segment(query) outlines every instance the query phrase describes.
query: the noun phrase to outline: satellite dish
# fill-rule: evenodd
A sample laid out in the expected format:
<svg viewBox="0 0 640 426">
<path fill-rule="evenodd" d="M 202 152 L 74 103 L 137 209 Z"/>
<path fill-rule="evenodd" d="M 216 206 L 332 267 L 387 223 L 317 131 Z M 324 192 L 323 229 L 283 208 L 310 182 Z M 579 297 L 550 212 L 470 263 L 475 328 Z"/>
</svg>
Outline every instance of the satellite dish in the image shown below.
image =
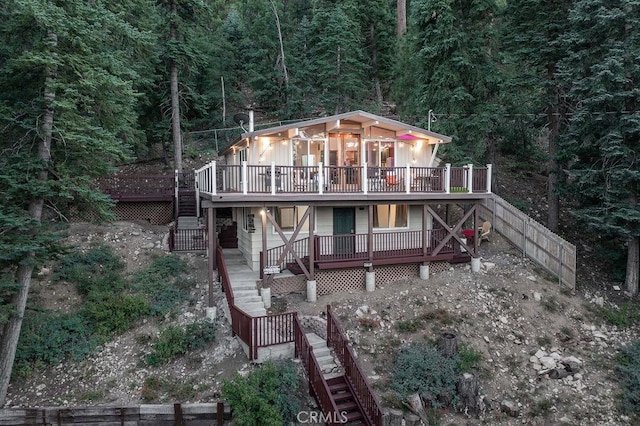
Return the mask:
<svg viewBox="0 0 640 426">
<path fill-rule="evenodd" d="M 234 122 L 237 123 L 246 133 L 246 129 L 242 125 L 245 124 L 249 123 L 249 117 L 247 114 L 241 113 L 236 113 L 233 117 Z"/>
</svg>

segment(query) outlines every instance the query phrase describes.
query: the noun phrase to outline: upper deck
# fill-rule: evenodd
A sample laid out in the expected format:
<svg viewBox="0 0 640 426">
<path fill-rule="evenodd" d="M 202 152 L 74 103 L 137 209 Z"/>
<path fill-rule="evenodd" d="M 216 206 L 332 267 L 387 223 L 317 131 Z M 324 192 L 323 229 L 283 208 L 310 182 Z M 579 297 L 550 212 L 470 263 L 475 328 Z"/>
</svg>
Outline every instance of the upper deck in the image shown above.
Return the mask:
<svg viewBox="0 0 640 426">
<path fill-rule="evenodd" d="M 311 166 L 267 165 L 229 165 L 212 162 L 195 171 L 196 190 L 199 198 L 209 201 L 215 206 L 222 207 L 243 205 L 247 206 L 273 202 L 281 204 L 307 202 L 311 200 L 316 204 L 341 204 L 357 202 L 409 202 L 413 200 L 453 200 L 466 199 L 473 200 L 487 197 L 491 192 L 491 165 L 476 167 L 469 165 L 462 167 L 415 167 L 409 165 L 402 167 L 338 166 Z"/>
</svg>

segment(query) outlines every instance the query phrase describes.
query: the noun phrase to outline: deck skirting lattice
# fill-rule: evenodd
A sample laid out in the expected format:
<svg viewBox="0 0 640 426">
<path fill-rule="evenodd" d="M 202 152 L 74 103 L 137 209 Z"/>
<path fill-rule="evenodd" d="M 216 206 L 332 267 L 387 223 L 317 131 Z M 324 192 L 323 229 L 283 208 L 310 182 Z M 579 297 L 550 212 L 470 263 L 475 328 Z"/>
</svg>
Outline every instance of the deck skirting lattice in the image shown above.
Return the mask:
<svg viewBox="0 0 640 426">
<path fill-rule="evenodd" d="M 350 269 L 320 270 L 316 271 L 317 295 L 324 295 L 341 292 L 360 291 L 365 290 L 365 268 L 352 268 Z M 376 285 L 384 286 L 396 281 L 419 276 L 419 264 L 403 264 L 399 265 L 379 266 L 374 268 Z M 300 294 L 306 294 L 306 278 L 303 274 L 273 279 L 271 285 L 271 293 L 273 296 L 293 293 Z M 430 262 L 430 274 L 436 274 L 441 273 L 449 269 L 450 265 L 447 261 Z M 258 284 L 261 288 L 262 281 Z"/>
<path fill-rule="evenodd" d="M 154 225 L 164 225 L 170 223 L 173 219 L 173 202 L 124 202 L 120 201 L 116 203 L 114 211 L 118 220 L 145 220 Z"/>
</svg>

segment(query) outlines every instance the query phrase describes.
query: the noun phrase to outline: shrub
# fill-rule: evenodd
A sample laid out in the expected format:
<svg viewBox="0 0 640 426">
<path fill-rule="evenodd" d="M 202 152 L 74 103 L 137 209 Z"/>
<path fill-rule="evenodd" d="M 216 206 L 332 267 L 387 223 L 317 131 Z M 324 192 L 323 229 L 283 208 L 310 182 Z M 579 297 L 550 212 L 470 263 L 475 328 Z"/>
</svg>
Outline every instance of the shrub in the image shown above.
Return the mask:
<svg viewBox="0 0 640 426">
<path fill-rule="evenodd" d="M 147 356 L 146 361 L 148 365 L 155 366 L 167 363 L 173 360 L 177 357 L 185 354 L 189 351 L 198 349 L 215 340 L 215 324 L 207 320 L 202 321 L 197 321 L 189 325 L 184 329 L 178 326 L 170 326 L 162 330 L 157 341 L 152 347 L 152 352 Z"/>
<path fill-rule="evenodd" d="M 181 277 L 187 270 L 187 264 L 177 256 L 173 255 L 169 255 L 156 258 L 149 267 L 134 274 L 133 279 L 133 286 L 136 291 L 140 291 L 148 298 L 150 306 L 150 313 L 153 315 L 164 315 L 174 310 L 182 302 L 188 300 L 189 296 L 189 288 L 193 283 Z"/>
<path fill-rule="evenodd" d="M 404 401 L 408 395 L 418 392 L 423 399 L 430 402 L 432 406 L 436 408 L 454 403 L 456 384 L 458 374 L 456 366 L 456 360 L 444 357 L 431 345 L 424 343 L 410 345 L 402 349 L 396 358 L 392 375 L 392 388 L 399 400 Z"/>
<path fill-rule="evenodd" d="M 145 402 L 163 402 L 168 400 L 175 401 L 183 401 L 192 400 L 196 397 L 198 392 L 206 389 L 208 387 L 197 384 L 194 379 L 180 380 L 173 378 L 165 378 L 154 376 L 148 376 L 144 382 L 141 391 L 141 399 Z"/>
<path fill-rule="evenodd" d="M 23 323 L 16 354 L 16 365 L 20 365 L 19 370 L 27 372 L 31 370 L 27 365 L 56 365 L 68 356 L 75 360 L 80 360 L 86 357 L 95 347 L 97 343 L 93 335 L 94 330 L 86 319 L 79 315 L 67 314 L 55 315 L 47 311 L 38 312 L 27 311 Z"/>
<path fill-rule="evenodd" d="M 117 292 L 126 289 L 126 282 L 122 276 L 125 265 L 124 261 L 114 254 L 111 248 L 104 244 L 100 244 L 92 247 L 84 253 L 78 250 L 72 251 L 62 258 L 55 267 L 52 279 L 55 282 L 63 280 L 75 284 L 77 289 L 81 294 L 86 295 L 96 292 Z"/>
<path fill-rule="evenodd" d="M 223 399 L 233 407 L 233 413 L 234 423 L 240 426 L 249 425 L 268 425 L 279 426 L 293 422 L 300 406 L 300 401 L 294 396 L 299 384 L 299 380 L 294 362 L 284 361 L 277 362 L 267 361 L 246 377 L 236 374 L 232 380 L 223 381 L 222 393 Z"/>
<path fill-rule="evenodd" d="M 640 341 L 637 341 L 627 347 L 622 349 L 616 369 L 620 377 L 625 390 L 623 397 L 623 408 L 625 412 L 638 415 L 640 412 Z"/>
<path fill-rule="evenodd" d="M 457 369 L 461 372 L 466 372 L 470 370 L 476 366 L 478 362 L 482 357 L 481 353 L 466 345 L 463 344 L 458 347 L 458 355 L 456 361 L 456 365 Z"/>
<path fill-rule="evenodd" d="M 135 322 L 143 316 L 148 314 L 150 309 L 148 303 L 142 295 L 116 294 L 102 293 L 96 294 L 89 298 L 82 312 L 92 324 L 95 329 L 99 341 L 105 342 L 115 334 L 123 333 L 132 327 Z"/>
<path fill-rule="evenodd" d="M 415 319 L 403 320 L 396 323 L 396 328 L 399 332 L 404 333 L 412 333 L 417 331 L 421 328 L 422 324 L 421 319 L 413 318 Z"/>
<path fill-rule="evenodd" d="M 619 307 L 603 308 L 599 308 L 596 313 L 599 316 L 609 324 L 622 328 L 627 328 L 637 324 L 640 320 L 640 308 L 635 302 L 626 302 Z"/>
</svg>

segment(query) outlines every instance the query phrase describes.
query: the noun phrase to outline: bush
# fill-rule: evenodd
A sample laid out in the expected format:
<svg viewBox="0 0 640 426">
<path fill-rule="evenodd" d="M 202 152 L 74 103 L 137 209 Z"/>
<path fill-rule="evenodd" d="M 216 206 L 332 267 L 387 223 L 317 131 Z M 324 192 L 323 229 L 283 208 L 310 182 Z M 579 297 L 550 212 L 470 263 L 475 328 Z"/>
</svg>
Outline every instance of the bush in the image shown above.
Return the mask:
<svg viewBox="0 0 640 426">
<path fill-rule="evenodd" d="M 259 425 L 269 425 L 278 426 L 290 424 L 295 421 L 295 417 L 300 408 L 300 401 L 294 396 L 299 384 L 299 379 L 296 373 L 296 365 L 290 361 L 283 361 L 279 362 L 267 361 L 246 377 L 236 374 L 234 378 L 223 382 L 222 393 L 223 398 L 233 409 L 234 423 L 240 426 Z"/>
<path fill-rule="evenodd" d="M 89 298 L 82 312 L 93 326 L 100 342 L 105 342 L 115 334 L 123 333 L 131 328 L 134 323 L 142 317 L 148 314 L 150 310 L 149 305 L 145 298 L 140 295 L 124 295 L 116 294 L 103 293 L 96 294 Z"/>
<path fill-rule="evenodd" d="M 124 261 L 115 255 L 110 247 L 104 244 L 92 247 L 84 253 L 77 250 L 70 252 L 59 261 L 54 270 L 52 281 L 57 282 L 63 280 L 75 284 L 78 291 L 84 295 L 88 295 L 94 292 L 118 292 L 126 289 L 126 282 L 122 276 L 125 265 Z"/>
<path fill-rule="evenodd" d="M 143 293 L 148 298 L 150 306 L 150 313 L 153 315 L 164 315 L 174 310 L 182 302 L 188 300 L 189 296 L 189 288 L 193 283 L 182 278 L 182 274 L 186 273 L 188 268 L 186 263 L 175 255 L 169 255 L 156 258 L 149 267 L 136 273 L 132 278 L 134 289 Z"/>
<path fill-rule="evenodd" d="M 404 401 L 408 395 L 418 392 L 423 399 L 429 402 L 435 408 L 454 404 L 458 373 L 455 359 L 446 358 L 437 351 L 435 347 L 425 343 L 411 345 L 402 349 L 396 358 L 392 375 L 392 388 L 399 400 Z"/>
<path fill-rule="evenodd" d="M 623 349 L 619 357 L 616 369 L 620 377 L 625 390 L 623 397 L 623 408 L 627 413 L 640 415 L 640 341 L 636 341 L 631 345 Z"/>
<path fill-rule="evenodd" d="M 19 365 L 18 370 L 29 371 L 28 365 L 54 365 L 59 363 L 66 357 L 70 357 L 75 360 L 80 360 L 86 357 L 95 347 L 97 343 L 93 335 L 94 330 L 86 319 L 79 315 L 66 314 L 62 315 L 55 315 L 47 311 L 40 312 L 28 311 L 25 316 L 16 353 L 16 365 Z"/>
<path fill-rule="evenodd" d="M 184 329 L 178 326 L 170 326 L 161 331 L 157 342 L 153 345 L 151 353 L 147 356 L 146 361 L 148 365 L 155 366 L 167 363 L 173 360 L 177 357 L 185 354 L 189 351 L 198 349 L 215 340 L 215 325 L 210 321 L 204 320 L 191 323 Z"/>
<path fill-rule="evenodd" d="M 622 328 L 627 328 L 637 324 L 640 320 L 640 308 L 635 302 L 627 302 L 618 307 L 602 308 L 597 309 L 597 315 L 610 324 Z"/>
</svg>

